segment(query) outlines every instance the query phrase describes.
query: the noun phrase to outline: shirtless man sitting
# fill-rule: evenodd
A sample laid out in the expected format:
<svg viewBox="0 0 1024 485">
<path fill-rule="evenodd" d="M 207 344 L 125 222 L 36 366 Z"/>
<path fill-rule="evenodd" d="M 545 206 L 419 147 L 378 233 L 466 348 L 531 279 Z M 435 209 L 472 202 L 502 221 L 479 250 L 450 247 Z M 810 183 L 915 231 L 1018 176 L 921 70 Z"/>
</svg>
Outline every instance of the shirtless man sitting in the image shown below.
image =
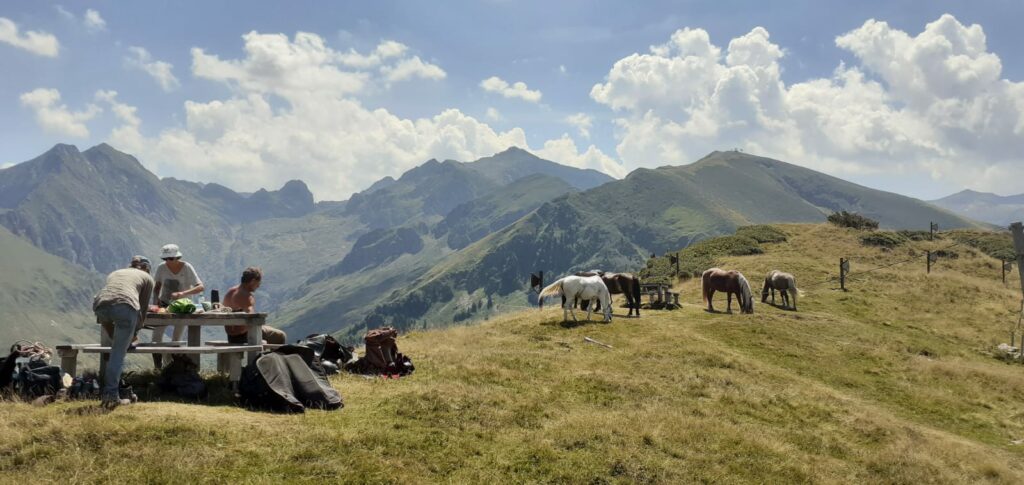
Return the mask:
<svg viewBox="0 0 1024 485">
<path fill-rule="evenodd" d="M 262 272 L 258 267 L 247 267 L 242 274 L 240 284 L 229 289 L 223 297 L 222 305 L 231 309 L 236 312 L 254 313 L 255 301 L 253 293 L 261 286 Z M 229 344 L 244 344 L 248 342 L 248 326 L 225 326 Z M 282 345 L 287 343 L 287 334 L 279 329 L 264 325 L 261 329 L 265 343 Z"/>
</svg>

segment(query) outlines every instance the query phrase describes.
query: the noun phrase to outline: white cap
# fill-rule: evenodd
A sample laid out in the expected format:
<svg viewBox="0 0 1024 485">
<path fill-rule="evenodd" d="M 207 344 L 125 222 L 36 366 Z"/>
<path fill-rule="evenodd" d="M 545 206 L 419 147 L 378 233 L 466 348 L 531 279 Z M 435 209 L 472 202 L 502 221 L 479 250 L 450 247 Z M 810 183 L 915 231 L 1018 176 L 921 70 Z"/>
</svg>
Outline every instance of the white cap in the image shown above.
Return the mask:
<svg viewBox="0 0 1024 485">
<path fill-rule="evenodd" d="M 176 244 L 166 244 L 161 249 L 161 259 L 172 258 L 180 258 L 182 255 L 179 248 Z"/>
</svg>

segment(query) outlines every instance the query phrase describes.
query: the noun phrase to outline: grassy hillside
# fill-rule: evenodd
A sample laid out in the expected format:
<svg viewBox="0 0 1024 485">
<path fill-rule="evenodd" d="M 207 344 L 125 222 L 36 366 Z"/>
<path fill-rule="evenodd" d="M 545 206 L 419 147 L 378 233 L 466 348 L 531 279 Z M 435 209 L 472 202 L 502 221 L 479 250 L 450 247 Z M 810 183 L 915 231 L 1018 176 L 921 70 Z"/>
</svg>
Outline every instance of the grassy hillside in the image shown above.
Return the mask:
<svg viewBox="0 0 1024 485">
<path fill-rule="evenodd" d="M 69 338 L 84 341 L 95 340 L 97 335 L 96 325 L 91 313 L 92 298 L 103 282 L 101 276 L 42 251 L 0 226 L 0 274 L 5 275 L 0 280 L 0 352 L 6 353 L 9 345 L 20 339 L 41 340 L 52 346 Z"/>
<path fill-rule="evenodd" d="M 858 233 L 823 225 L 786 225 L 787 242 L 763 243 L 763 254 L 723 257 L 722 266 L 741 270 L 754 280 L 772 267 L 794 272 L 805 291 L 799 314 L 757 304 L 754 316 L 704 313 L 693 281 L 681 284 L 683 309 L 671 312 L 647 311 L 642 319 L 617 319 L 611 324 L 561 325 L 561 310 L 528 311 L 497 317 L 482 325 L 412 333 L 400 339 L 399 347 L 417 362 L 417 374 L 395 382 L 340 375 L 332 380 L 346 398 L 345 410 L 294 416 L 265 415 L 230 407 L 149 402 L 99 415 L 91 403 L 70 403 L 41 408 L 9 403 L 0 405 L 0 481 L 17 481 L 28 475 L 39 481 L 174 482 L 185 476 L 216 482 L 340 481 L 362 483 L 486 482 L 663 483 L 710 482 L 785 483 L 1020 483 L 1024 478 L 1024 446 L 1011 444 L 1024 437 L 1024 373 L 1021 366 L 997 359 L 990 351 L 1007 337 L 1021 295 L 1015 279 L 1004 289 L 995 261 L 974 248 L 957 246 L 957 259 L 944 259 L 926 276 L 923 261 L 853 276 L 845 293 L 825 283 L 840 255 L 852 258 L 854 272 L 898 262 L 950 242 L 907 241 L 890 252 L 861 244 Z M 586 336 L 614 346 L 610 350 L 583 342 Z"/>
</svg>

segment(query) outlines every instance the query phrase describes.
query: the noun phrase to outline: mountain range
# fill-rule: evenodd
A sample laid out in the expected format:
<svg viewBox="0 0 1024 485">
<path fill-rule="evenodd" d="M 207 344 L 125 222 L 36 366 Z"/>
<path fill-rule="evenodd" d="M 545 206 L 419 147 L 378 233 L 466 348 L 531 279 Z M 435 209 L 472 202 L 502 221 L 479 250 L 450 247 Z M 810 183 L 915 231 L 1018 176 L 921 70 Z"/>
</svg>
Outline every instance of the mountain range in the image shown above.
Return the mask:
<svg viewBox="0 0 1024 485">
<path fill-rule="evenodd" d="M 156 177 L 133 157 L 104 144 L 82 151 L 71 145 L 58 145 L 36 158 L 0 171 L 0 264 L 6 289 L 3 303 L 39 313 L 37 317 L 9 314 L 0 321 L 0 337 L 75 338 L 73 330 L 89 320 L 88 302 L 107 271 L 124 266 L 134 253 L 155 257 L 163 243 L 177 243 L 211 289 L 232 286 L 245 266 L 261 265 L 266 276 L 257 300 L 259 309 L 271 312 L 271 324 L 284 327 L 294 338 L 326 330 L 352 340 L 369 326 L 390 324 L 405 328 L 425 328 L 481 319 L 503 309 L 531 304 L 527 289 L 530 273 L 541 270 L 550 275 L 597 267 L 619 270 L 638 270 L 650 254 L 676 250 L 698 240 L 731 232 L 740 225 L 770 222 L 820 222 L 832 211 L 853 210 L 878 220 L 887 228 L 926 229 L 931 221 L 944 228 L 977 227 L 981 224 L 916 199 L 870 189 L 791 164 L 737 152 L 715 152 L 691 165 L 636 170 L 620 181 L 601 173 L 560 165 L 515 148 L 471 162 L 430 160 L 396 178 L 385 178 L 345 201 L 316 203 L 303 181 L 289 181 L 280 190 L 241 194 L 221 185 Z"/>
<path fill-rule="evenodd" d="M 931 203 L 970 218 L 1003 227 L 1007 227 L 1010 223 L 1024 221 L 1024 194 L 1009 196 L 1001 196 L 990 193 L 979 192 L 971 190 L 965 190 L 937 200 L 930 201 Z"/>
</svg>

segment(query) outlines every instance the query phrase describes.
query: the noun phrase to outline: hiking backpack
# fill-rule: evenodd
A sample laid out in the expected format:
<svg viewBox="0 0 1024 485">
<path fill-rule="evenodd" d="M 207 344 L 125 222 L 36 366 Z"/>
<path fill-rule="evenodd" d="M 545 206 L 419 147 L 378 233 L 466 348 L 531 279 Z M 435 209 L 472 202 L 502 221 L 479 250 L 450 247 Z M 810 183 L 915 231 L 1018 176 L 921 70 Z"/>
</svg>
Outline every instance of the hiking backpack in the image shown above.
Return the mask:
<svg viewBox="0 0 1024 485">
<path fill-rule="evenodd" d="M 331 410 L 342 408 L 344 404 L 341 394 L 331 386 L 312 349 L 299 345 L 285 345 L 273 351 L 265 352 L 244 368 L 239 384 L 239 392 L 242 404 L 252 408 L 283 412 L 303 413 L 307 408 Z"/>
<path fill-rule="evenodd" d="M 398 331 L 390 326 L 371 330 L 364 336 L 365 348 L 365 355 L 357 361 L 345 366 L 347 371 L 364 374 L 375 374 L 389 376 L 398 376 L 411 374 L 415 369 L 410 359 L 399 352 L 396 343 Z"/>
</svg>

